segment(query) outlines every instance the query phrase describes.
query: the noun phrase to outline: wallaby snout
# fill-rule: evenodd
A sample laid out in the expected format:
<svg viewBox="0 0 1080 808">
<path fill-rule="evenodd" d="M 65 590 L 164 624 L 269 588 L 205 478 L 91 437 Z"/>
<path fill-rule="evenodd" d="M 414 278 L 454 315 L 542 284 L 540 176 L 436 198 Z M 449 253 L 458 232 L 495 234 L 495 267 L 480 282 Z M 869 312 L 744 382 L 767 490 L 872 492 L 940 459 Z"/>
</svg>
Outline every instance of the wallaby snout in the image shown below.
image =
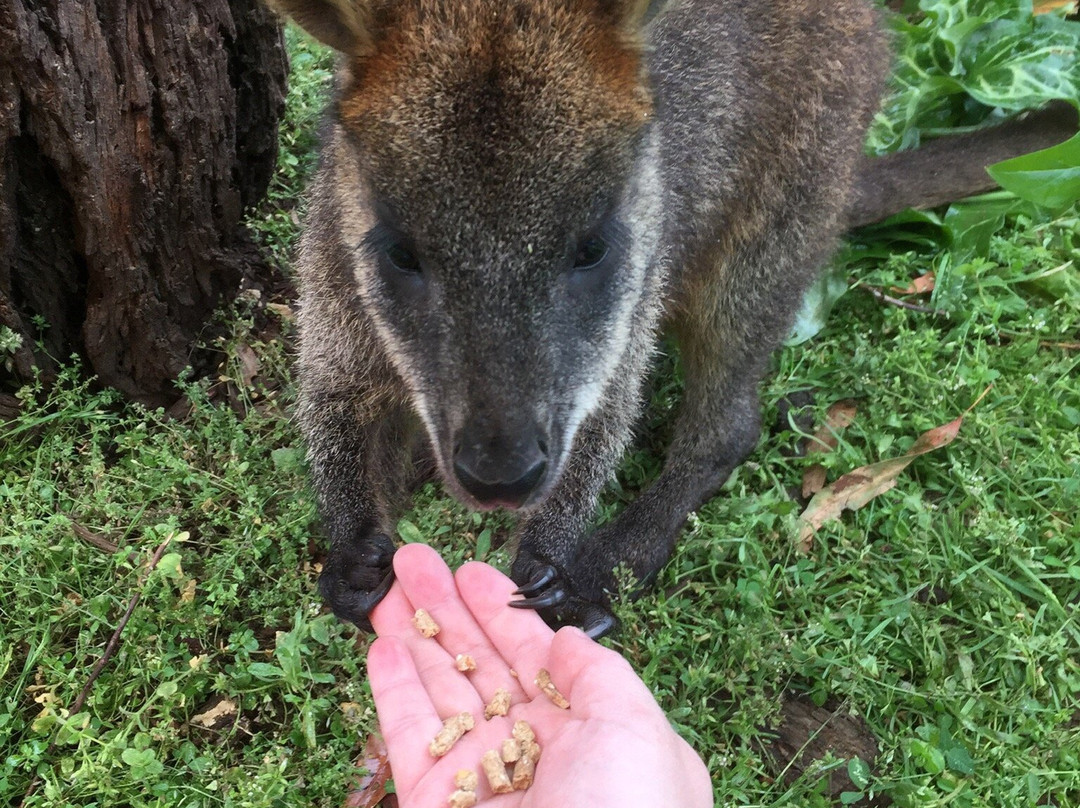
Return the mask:
<svg viewBox="0 0 1080 808">
<path fill-rule="evenodd" d="M 453 469 L 458 482 L 482 507 L 520 508 L 543 483 L 548 464 L 548 440 L 543 430 L 536 423 L 524 421 L 500 423 L 483 416 L 471 417 L 455 437 L 453 453 Z"/>
</svg>

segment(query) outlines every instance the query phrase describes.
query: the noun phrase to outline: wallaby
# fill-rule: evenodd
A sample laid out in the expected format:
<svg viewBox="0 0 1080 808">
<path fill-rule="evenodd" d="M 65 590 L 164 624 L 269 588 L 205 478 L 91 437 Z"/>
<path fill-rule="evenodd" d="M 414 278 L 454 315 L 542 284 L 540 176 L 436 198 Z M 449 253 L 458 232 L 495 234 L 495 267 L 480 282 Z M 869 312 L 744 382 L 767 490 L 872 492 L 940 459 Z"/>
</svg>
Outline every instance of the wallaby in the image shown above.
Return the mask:
<svg viewBox="0 0 1080 808">
<path fill-rule="evenodd" d="M 538 609 L 553 624 L 574 623 L 596 636 L 615 626 L 607 603 L 620 567 L 647 583 L 667 561 L 688 514 L 714 493 L 758 440 L 760 421 L 757 388 L 772 353 L 786 335 L 805 291 L 848 224 L 864 134 L 877 107 L 891 56 L 872 3 L 860 0 L 273 0 L 311 34 L 342 53 L 337 89 L 299 253 L 299 417 L 330 548 L 319 586 L 336 615 L 361 625 L 391 584 L 394 513 L 417 457 L 429 456 L 450 492 L 472 508 L 513 508 L 521 517 L 513 576 L 523 597 L 510 605 Z M 642 407 L 642 389 L 662 326 L 676 335 L 685 371 L 685 395 L 662 473 L 617 519 L 591 529 L 597 498 L 620 459 Z"/>
</svg>

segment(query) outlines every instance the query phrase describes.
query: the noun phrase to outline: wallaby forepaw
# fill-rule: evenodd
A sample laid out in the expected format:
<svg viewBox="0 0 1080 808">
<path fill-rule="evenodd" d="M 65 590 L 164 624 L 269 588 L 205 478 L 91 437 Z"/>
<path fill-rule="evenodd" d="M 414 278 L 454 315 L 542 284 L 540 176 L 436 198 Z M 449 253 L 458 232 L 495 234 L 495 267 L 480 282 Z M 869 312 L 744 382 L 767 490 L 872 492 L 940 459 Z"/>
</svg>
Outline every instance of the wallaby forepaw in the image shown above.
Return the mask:
<svg viewBox="0 0 1080 808">
<path fill-rule="evenodd" d="M 364 631 L 374 631 L 367 616 L 389 591 L 394 579 L 392 559 L 395 548 L 390 538 L 382 533 L 371 536 L 344 550 L 337 548 L 332 549 L 319 580 L 319 586 L 323 599 L 339 619 L 351 622 Z"/>
<path fill-rule="evenodd" d="M 513 594 L 525 595 L 522 599 L 510 601 L 509 605 L 516 608 L 534 608 L 548 624 L 554 628 L 570 625 L 578 626 L 589 636 L 595 639 L 611 632 L 617 625 L 617 620 L 605 606 L 576 595 L 568 576 L 553 565 L 534 559 L 526 560 L 519 558 L 514 571 L 515 580 L 527 579 Z"/>
</svg>

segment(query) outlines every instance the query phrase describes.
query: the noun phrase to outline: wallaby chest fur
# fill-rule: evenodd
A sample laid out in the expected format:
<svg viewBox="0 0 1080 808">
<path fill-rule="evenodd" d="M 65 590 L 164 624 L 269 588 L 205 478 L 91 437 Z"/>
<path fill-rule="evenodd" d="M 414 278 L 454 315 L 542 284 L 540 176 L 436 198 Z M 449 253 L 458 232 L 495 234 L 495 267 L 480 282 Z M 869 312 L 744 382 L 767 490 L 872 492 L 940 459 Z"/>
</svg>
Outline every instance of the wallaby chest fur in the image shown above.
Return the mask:
<svg viewBox="0 0 1080 808">
<path fill-rule="evenodd" d="M 889 55 L 869 1 L 773 2 L 501 0 L 278 0 L 307 29 L 343 52 L 341 75 L 299 254 L 300 421 L 331 549 L 320 587 L 337 614 L 360 623 L 389 586 L 393 524 L 417 457 L 429 458 L 451 492 L 473 507 L 509 507 L 520 511 L 520 546 L 513 570 L 528 606 L 599 634 L 613 625 L 605 603 L 619 566 L 646 582 L 667 560 L 687 515 L 718 488 L 755 443 L 759 430 L 757 387 L 771 354 L 788 330 L 803 295 L 841 232 L 866 126 L 877 106 Z M 598 529 L 590 526 L 598 496 L 624 451 L 641 408 L 642 386 L 662 327 L 677 337 L 685 366 L 685 397 L 662 474 L 618 518 Z"/>
</svg>

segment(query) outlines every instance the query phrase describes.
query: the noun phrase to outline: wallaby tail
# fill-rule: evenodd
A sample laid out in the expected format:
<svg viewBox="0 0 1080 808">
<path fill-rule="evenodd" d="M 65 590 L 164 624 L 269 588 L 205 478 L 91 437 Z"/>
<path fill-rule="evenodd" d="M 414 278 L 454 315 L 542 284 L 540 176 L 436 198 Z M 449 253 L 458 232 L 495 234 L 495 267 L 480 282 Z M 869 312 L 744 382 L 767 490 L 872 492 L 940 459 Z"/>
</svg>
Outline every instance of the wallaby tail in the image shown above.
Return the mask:
<svg viewBox="0 0 1080 808">
<path fill-rule="evenodd" d="M 1055 102 L 1043 108 L 998 126 L 965 134 L 932 140 L 915 150 L 895 153 L 879 157 L 866 157 L 859 168 L 852 201 L 848 208 L 848 227 L 852 228 L 877 222 L 908 208 L 929 208 L 994 189 L 997 185 L 984 168 L 994 163 L 1054 145 L 1077 133 L 1078 121 L 1076 109 L 1066 102 Z"/>
</svg>

